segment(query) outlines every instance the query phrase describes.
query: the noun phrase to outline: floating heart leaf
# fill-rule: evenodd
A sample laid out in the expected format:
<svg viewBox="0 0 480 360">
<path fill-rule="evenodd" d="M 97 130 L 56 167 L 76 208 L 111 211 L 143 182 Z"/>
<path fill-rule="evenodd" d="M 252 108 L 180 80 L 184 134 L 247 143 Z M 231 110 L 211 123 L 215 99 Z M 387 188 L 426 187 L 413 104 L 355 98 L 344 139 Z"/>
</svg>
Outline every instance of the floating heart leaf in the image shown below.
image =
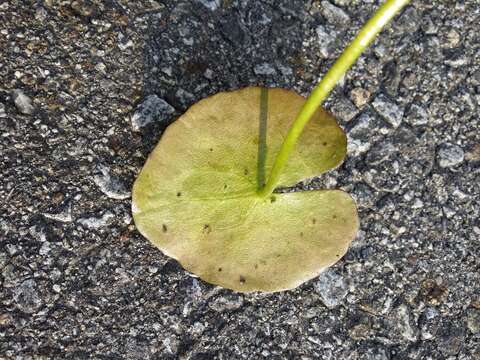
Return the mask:
<svg viewBox="0 0 480 360">
<path fill-rule="evenodd" d="M 277 193 L 264 198 L 258 195 L 290 126 L 306 100 L 294 92 L 281 89 L 246 88 L 232 92 L 221 93 L 198 102 L 168 128 L 139 175 L 133 190 L 133 213 L 138 230 L 166 254 L 178 260 L 184 268 L 196 274 L 206 281 L 239 291 L 276 291 L 293 288 L 317 275 L 344 255 L 358 228 L 358 219 L 355 204 L 348 194 L 337 190 Z M 346 152 L 346 137 L 333 117 L 320 108 L 306 127 L 280 178 L 280 184 L 291 185 L 301 180 L 331 169 L 342 162 Z"/>
</svg>

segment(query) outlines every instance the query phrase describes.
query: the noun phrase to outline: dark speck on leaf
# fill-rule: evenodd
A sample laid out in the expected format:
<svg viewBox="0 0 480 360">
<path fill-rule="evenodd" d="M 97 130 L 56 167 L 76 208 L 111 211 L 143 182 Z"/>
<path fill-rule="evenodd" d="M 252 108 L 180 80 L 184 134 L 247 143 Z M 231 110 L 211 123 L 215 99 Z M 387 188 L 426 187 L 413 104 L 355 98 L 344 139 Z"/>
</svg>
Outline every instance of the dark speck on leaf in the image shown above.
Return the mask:
<svg viewBox="0 0 480 360">
<path fill-rule="evenodd" d="M 167 231 L 167 227 L 164 223 L 162 226 L 162 230 L 165 234 Z"/>
<path fill-rule="evenodd" d="M 254 265 L 255 269 L 258 269 L 258 264 L 256 264 Z"/>
<path fill-rule="evenodd" d="M 205 224 L 203 230 L 204 233 L 209 234 L 211 232 L 211 228 L 209 224 Z"/>
<path fill-rule="evenodd" d="M 182 195 L 181 192 L 177 192 L 177 197 L 180 197 Z"/>
<path fill-rule="evenodd" d="M 316 218 L 313 218 L 312 220 L 312 224 L 316 224 Z"/>
<path fill-rule="evenodd" d="M 328 143 L 327 142 L 323 142 L 323 146 L 327 146 Z"/>
<path fill-rule="evenodd" d="M 303 237 L 304 235 L 304 233 L 302 232 L 300 232 L 300 236 Z"/>
<path fill-rule="evenodd" d="M 332 217 L 333 219 L 337 219 L 337 215 L 333 215 Z"/>
<path fill-rule="evenodd" d="M 218 272 L 221 272 L 222 270 L 222 268 L 220 266 L 218 269 Z"/>
<path fill-rule="evenodd" d="M 227 184 L 224 184 L 224 189 L 227 189 L 228 185 L 227 187 Z"/>
<path fill-rule="evenodd" d="M 213 148 L 210 148 L 209 151 L 212 152 L 213 152 Z"/>
<path fill-rule="evenodd" d="M 240 283 L 244 284 L 246 281 L 245 277 L 244 277 L 240 275 L 239 282 L 240 280 Z"/>
<path fill-rule="evenodd" d="M 270 202 L 273 203 L 276 201 L 276 197 L 274 196 L 273 195 L 270 199 Z"/>
<path fill-rule="evenodd" d="M 248 169 L 244 169 L 244 175 L 248 175 L 249 172 Z"/>
</svg>

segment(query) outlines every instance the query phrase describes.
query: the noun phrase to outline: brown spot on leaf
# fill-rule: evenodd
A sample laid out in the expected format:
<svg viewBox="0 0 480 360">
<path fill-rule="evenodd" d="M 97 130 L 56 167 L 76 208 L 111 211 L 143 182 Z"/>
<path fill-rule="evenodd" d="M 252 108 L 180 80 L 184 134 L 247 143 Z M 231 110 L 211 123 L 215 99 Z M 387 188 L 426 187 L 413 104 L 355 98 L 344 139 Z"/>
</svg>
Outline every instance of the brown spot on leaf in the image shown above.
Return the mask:
<svg viewBox="0 0 480 360">
<path fill-rule="evenodd" d="M 270 198 L 270 202 L 273 203 L 276 201 L 276 197 L 275 196 L 271 196 Z"/>
<path fill-rule="evenodd" d="M 218 269 L 218 272 L 221 272 L 222 270 L 222 268 L 220 266 Z"/>
<path fill-rule="evenodd" d="M 183 194 L 181 192 L 177 192 L 177 197 L 179 197 Z"/>
<path fill-rule="evenodd" d="M 337 215 L 333 215 L 332 217 L 333 219 L 337 219 Z"/>
<path fill-rule="evenodd" d="M 211 226 L 209 224 L 205 224 L 203 228 L 203 233 L 208 234 L 211 232 Z"/>
<path fill-rule="evenodd" d="M 248 169 L 245 168 L 244 171 L 244 175 L 248 175 L 249 173 Z"/>
<path fill-rule="evenodd" d="M 255 269 L 258 269 L 258 264 L 256 264 L 254 265 Z"/>
<path fill-rule="evenodd" d="M 164 224 L 162 224 L 162 230 L 165 234 L 167 231 L 168 230 L 166 225 Z"/>
<path fill-rule="evenodd" d="M 316 220 L 317 222 L 316 218 L 313 218 L 312 220 L 312 224 L 316 224 Z"/>
<path fill-rule="evenodd" d="M 244 284 L 246 281 L 245 276 L 244 278 L 241 274 L 239 278 L 240 283 Z"/>
</svg>

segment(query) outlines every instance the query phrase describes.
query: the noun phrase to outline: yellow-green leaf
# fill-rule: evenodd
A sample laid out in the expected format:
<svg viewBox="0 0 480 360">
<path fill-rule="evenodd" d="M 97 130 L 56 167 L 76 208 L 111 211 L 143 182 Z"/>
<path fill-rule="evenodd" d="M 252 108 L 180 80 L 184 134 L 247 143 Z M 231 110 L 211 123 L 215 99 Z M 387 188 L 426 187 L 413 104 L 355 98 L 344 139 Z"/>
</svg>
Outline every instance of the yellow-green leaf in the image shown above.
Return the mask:
<svg viewBox="0 0 480 360">
<path fill-rule="evenodd" d="M 294 92 L 281 89 L 247 88 L 235 91 L 217 94 L 194 105 L 165 131 L 161 140 L 150 156 L 135 183 L 133 191 L 133 214 L 138 230 L 166 254 L 178 260 L 184 268 L 196 274 L 206 281 L 242 292 L 257 291 L 276 291 L 293 288 L 317 275 L 344 255 L 358 228 L 358 219 L 355 204 L 351 197 L 342 191 L 330 190 L 275 194 L 265 199 L 259 197 L 256 192 L 264 184 L 283 139 L 305 100 Z M 307 126 L 285 168 L 280 181 L 282 185 L 291 185 L 303 179 L 319 174 L 341 164 L 346 152 L 346 138 L 333 117 L 321 109 Z"/>
</svg>

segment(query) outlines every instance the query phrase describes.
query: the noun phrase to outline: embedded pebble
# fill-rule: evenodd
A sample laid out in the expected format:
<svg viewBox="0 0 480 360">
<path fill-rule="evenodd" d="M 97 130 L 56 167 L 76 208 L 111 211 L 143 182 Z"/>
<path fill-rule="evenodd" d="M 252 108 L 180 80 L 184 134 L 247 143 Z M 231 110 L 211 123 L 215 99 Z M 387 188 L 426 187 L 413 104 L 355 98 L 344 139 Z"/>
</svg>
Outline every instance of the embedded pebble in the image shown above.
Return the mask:
<svg viewBox="0 0 480 360">
<path fill-rule="evenodd" d="M 351 99 L 355 105 L 359 108 L 363 107 L 368 101 L 370 97 L 370 93 L 368 90 L 361 88 L 355 88 L 351 91 L 350 95 Z"/>
<path fill-rule="evenodd" d="M 332 4 L 328 1 L 325 0 L 321 2 L 323 16 L 324 15 L 330 23 L 339 24 L 345 25 L 349 23 L 350 19 L 349 15 L 341 8 L 336 6 Z"/>
<path fill-rule="evenodd" d="M 257 75 L 272 75 L 276 73 L 276 71 L 274 67 L 270 64 L 266 63 L 261 64 L 255 65 L 254 69 L 254 73 Z"/>
<path fill-rule="evenodd" d="M 464 152 L 460 146 L 453 144 L 449 143 L 445 143 L 440 146 L 437 155 L 437 159 L 439 166 L 443 168 L 447 168 L 454 167 L 460 164 L 464 161 Z"/>
<path fill-rule="evenodd" d="M 209 307 L 217 312 L 221 312 L 229 310 L 234 310 L 238 309 L 242 306 L 244 301 L 242 296 L 237 294 L 231 294 L 229 295 L 219 296 L 215 298 L 209 302 Z"/>
<path fill-rule="evenodd" d="M 412 316 L 410 309 L 404 304 L 403 304 L 394 309 L 393 319 L 394 318 L 393 324 L 396 332 L 402 340 L 410 342 L 415 342 L 417 339 L 417 330 L 415 326 L 415 322 Z"/>
<path fill-rule="evenodd" d="M 417 9 L 414 7 L 407 7 L 395 23 L 395 27 L 399 32 L 412 33 L 416 32 L 420 27 L 421 23 Z"/>
<path fill-rule="evenodd" d="M 195 0 L 198 2 L 208 9 L 212 11 L 213 11 L 217 10 L 220 6 L 220 0 Z"/>
<path fill-rule="evenodd" d="M 160 98 L 156 95 L 149 95 L 137 108 L 131 119 L 132 125 L 134 131 L 139 131 L 140 129 L 153 122 L 163 122 L 169 120 L 171 116 L 175 111 L 173 107 L 164 100 Z"/>
<path fill-rule="evenodd" d="M 175 96 L 180 102 L 183 107 L 186 107 L 192 104 L 195 100 L 195 98 L 193 94 L 181 88 L 180 88 L 176 91 Z"/>
<path fill-rule="evenodd" d="M 323 58 L 330 58 L 334 57 L 336 48 L 334 47 L 337 34 L 334 29 L 325 27 L 324 25 L 319 25 L 316 29 L 316 33 L 317 35 L 320 52 Z"/>
<path fill-rule="evenodd" d="M 33 313 L 37 311 L 41 307 L 43 303 L 40 295 L 37 290 L 37 286 L 34 279 L 30 279 L 22 282 L 19 286 L 14 289 L 14 299 L 18 308 L 25 313 Z"/>
<path fill-rule="evenodd" d="M 359 116 L 354 126 L 347 132 L 348 140 L 347 144 L 349 153 L 353 153 L 355 155 L 359 155 L 369 150 L 373 143 L 372 138 L 373 133 L 376 129 L 376 122 L 374 118 L 370 113 L 364 113 Z"/>
<path fill-rule="evenodd" d="M 319 294 L 322 301 L 328 308 L 333 308 L 339 305 L 343 300 L 348 293 L 348 289 L 343 277 L 331 269 L 327 269 L 326 271 L 319 275 L 318 279 L 314 283 L 315 291 Z"/>
<path fill-rule="evenodd" d="M 409 123 L 415 126 L 420 126 L 428 124 L 428 116 L 427 112 L 424 108 L 419 106 L 420 105 L 413 104 L 410 108 L 409 113 L 408 111 L 407 119 Z"/>
<path fill-rule="evenodd" d="M 31 115 L 34 111 L 35 109 L 32 103 L 32 101 L 23 91 L 19 89 L 16 89 L 12 91 L 12 97 L 15 105 L 20 113 L 28 115 Z"/>
<path fill-rule="evenodd" d="M 403 117 L 403 110 L 396 104 L 387 98 L 385 95 L 381 94 L 376 97 L 372 104 L 375 110 L 391 125 L 396 128 L 401 124 Z"/>
<path fill-rule="evenodd" d="M 444 324 L 439 330 L 439 337 L 438 341 L 439 349 L 444 355 L 449 356 L 453 356 L 459 353 L 461 348 L 464 343 L 465 335 L 465 329 L 456 321 L 451 322 L 449 321 Z"/>
<path fill-rule="evenodd" d="M 85 17 L 89 17 L 93 15 L 96 9 L 95 6 L 92 2 L 83 0 L 73 0 L 70 5 L 74 12 L 80 16 Z"/>
<path fill-rule="evenodd" d="M 467 326 L 470 331 L 474 334 L 476 334 L 480 333 L 480 309 L 471 308 L 468 310 L 467 317 Z"/>
<path fill-rule="evenodd" d="M 45 218 L 60 222 L 67 223 L 71 222 L 73 221 L 71 204 L 67 204 L 63 209 L 64 210 L 57 213 L 44 213 L 42 214 Z"/>
<path fill-rule="evenodd" d="M 97 174 L 92 178 L 95 183 L 104 194 L 110 198 L 120 200 L 126 199 L 131 196 L 131 192 L 127 190 L 125 185 L 120 178 L 114 175 L 111 175 L 109 168 L 101 164 L 97 166 Z"/>
<path fill-rule="evenodd" d="M 95 217 L 96 216 L 88 217 L 84 217 L 77 220 L 78 223 L 89 229 L 98 229 L 106 226 L 115 218 L 114 214 L 108 211 L 103 214 L 103 215 Z"/>
<path fill-rule="evenodd" d="M 40 20 L 38 21 L 43 21 L 47 18 L 48 14 L 48 13 L 44 7 L 40 6 L 36 6 L 35 9 L 35 19 Z"/>
<path fill-rule="evenodd" d="M 453 48 L 458 46 L 461 40 L 460 34 L 454 29 L 451 29 L 447 34 L 446 38 L 448 47 Z"/>
<path fill-rule="evenodd" d="M 5 111 L 5 107 L 4 104 L 0 103 L 0 118 L 3 118 L 7 116 Z"/>
</svg>

